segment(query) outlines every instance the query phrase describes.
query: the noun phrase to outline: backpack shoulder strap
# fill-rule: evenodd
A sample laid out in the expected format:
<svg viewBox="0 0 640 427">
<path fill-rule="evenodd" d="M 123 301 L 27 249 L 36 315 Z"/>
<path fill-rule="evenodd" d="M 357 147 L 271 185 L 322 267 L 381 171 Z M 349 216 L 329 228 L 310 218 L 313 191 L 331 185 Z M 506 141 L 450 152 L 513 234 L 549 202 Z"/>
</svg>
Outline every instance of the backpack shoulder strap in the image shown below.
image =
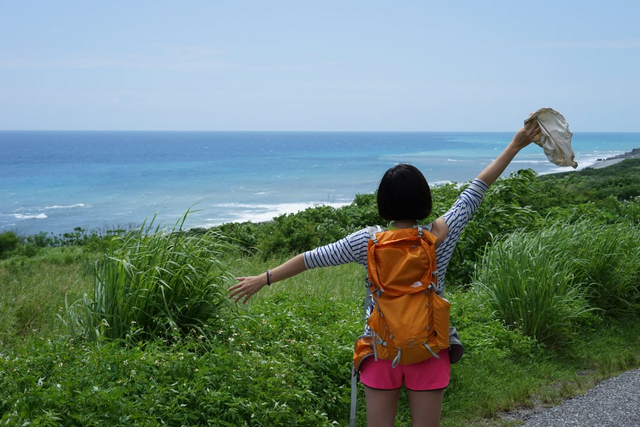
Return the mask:
<svg viewBox="0 0 640 427">
<path fill-rule="evenodd" d="M 371 284 L 368 275 L 365 278 L 365 285 L 366 293 L 363 304 L 363 309 L 362 320 L 366 320 L 366 316 L 367 310 L 372 302 L 372 297 L 370 288 Z M 382 227 L 378 225 L 373 226 L 366 227 L 369 234 L 370 240 L 373 240 L 375 244 L 379 243 L 376 237 L 376 234 L 385 231 Z"/>
<path fill-rule="evenodd" d="M 375 226 L 371 226 L 367 227 L 370 239 L 374 241 L 374 243 L 378 243 L 376 236 L 376 234 L 385 231 L 382 227 L 378 225 L 373 225 Z"/>
</svg>

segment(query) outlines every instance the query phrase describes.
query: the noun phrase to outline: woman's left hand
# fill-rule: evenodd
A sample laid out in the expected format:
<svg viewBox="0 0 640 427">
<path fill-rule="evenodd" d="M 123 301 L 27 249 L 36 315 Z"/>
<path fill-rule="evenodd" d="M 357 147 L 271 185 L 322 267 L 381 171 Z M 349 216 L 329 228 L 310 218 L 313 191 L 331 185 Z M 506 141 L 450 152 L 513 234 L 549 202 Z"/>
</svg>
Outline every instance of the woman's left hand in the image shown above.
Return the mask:
<svg viewBox="0 0 640 427">
<path fill-rule="evenodd" d="M 520 150 L 528 145 L 532 142 L 541 141 L 542 133 L 537 122 L 535 121 L 530 121 L 517 131 L 513 138 L 512 143 L 518 150 Z"/>
</svg>

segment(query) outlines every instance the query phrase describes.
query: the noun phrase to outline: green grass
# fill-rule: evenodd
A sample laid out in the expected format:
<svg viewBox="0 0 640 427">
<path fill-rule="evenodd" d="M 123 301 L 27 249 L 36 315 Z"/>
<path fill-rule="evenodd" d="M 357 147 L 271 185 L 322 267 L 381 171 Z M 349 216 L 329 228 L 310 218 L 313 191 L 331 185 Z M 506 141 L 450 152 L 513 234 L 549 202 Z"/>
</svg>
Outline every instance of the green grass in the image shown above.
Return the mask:
<svg viewBox="0 0 640 427">
<path fill-rule="evenodd" d="M 229 425 L 348 425 L 353 342 L 363 329 L 364 270 L 356 265 L 314 270 L 264 289 L 245 306 L 229 305 L 224 292 L 236 276 L 262 273 L 283 261 L 274 247 L 285 251 L 330 238 L 375 219 L 372 195 L 360 197 L 358 206 L 340 211 L 312 210 L 263 225 L 242 224 L 228 227 L 234 234 L 228 240 L 208 231 L 163 233 L 150 227 L 97 241 L 72 235 L 63 248 L 24 244 L 13 249 L 12 236 L 5 235 L 4 259 L 0 261 L 0 425 Z M 593 185 L 599 190 L 585 198 L 580 193 L 592 178 L 580 173 L 548 183 L 525 171 L 497 184 L 476 217 L 459 242 L 456 257 L 449 268 L 447 296 L 452 302 L 451 319 L 467 349 L 462 361 L 452 367 L 452 381 L 444 396 L 442 426 L 515 425 L 501 415 L 504 411 L 558 403 L 617 373 L 640 365 L 639 268 L 638 201 L 621 200 L 638 189 L 631 170 L 611 169 Z M 458 192 L 451 185 L 436 193 L 435 208 L 446 209 Z M 403 392 L 396 425 L 411 425 L 407 397 Z M 358 392 L 358 424 L 364 425 L 365 413 L 363 388 Z M 228 245 L 229 240 L 246 242 L 241 250 Z M 608 190 L 623 189 L 613 197 L 598 196 Z M 476 272 L 475 286 L 467 280 Z M 108 256 L 96 255 L 106 247 Z M 65 298 L 73 307 L 65 311 Z"/>
<path fill-rule="evenodd" d="M 569 254 L 563 249 L 563 240 L 556 239 L 558 233 L 554 230 L 544 230 L 539 232 L 527 233 L 517 232 L 490 248 L 481 263 L 474 285 L 479 291 L 479 298 L 485 298 L 495 313 L 507 326 L 517 328 L 542 343 L 552 346 L 560 344 L 570 336 L 573 325 L 586 318 L 590 308 L 575 279 L 574 269 L 565 259 Z"/>
<path fill-rule="evenodd" d="M 35 258 L 14 257 L 0 263 L 0 349 L 22 338 L 41 335 L 54 336 L 62 332 L 61 325 L 54 321 L 55 315 L 63 312 L 66 297 L 77 298 L 91 289 L 92 277 L 91 263 L 82 254 L 81 248 L 46 248 Z"/>
<path fill-rule="evenodd" d="M 232 279 L 227 267 L 220 259 L 225 250 L 231 250 L 231 246 L 223 241 L 217 233 L 192 234 L 181 231 L 186 216 L 171 230 L 162 230 L 150 224 L 115 239 L 107 253 L 96 262 L 95 279 L 93 293 L 70 305 L 62 317 L 72 337 L 96 341 L 101 338 L 145 340 L 174 338 L 179 334 L 191 333 L 208 336 L 210 328 L 219 328 L 230 304 L 225 291 Z"/>
<path fill-rule="evenodd" d="M 124 346 L 121 340 L 100 340 L 95 344 L 59 338 L 61 328 L 54 318 L 58 307 L 50 309 L 40 322 L 58 326 L 24 331 L 0 351 L 0 423 L 44 425 L 139 425 L 165 423 L 171 425 L 332 425 L 348 424 L 350 370 L 353 340 L 362 332 L 363 268 L 349 265 L 336 268 L 313 270 L 266 288 L 208 338 L 185 335 L 168 343 L 152 341 Z M 505 424 L 500 415 L 504 411 L 535 405 L 557 403 L 618 372 L 637 366 L 640 352 L 640 329 L 637 321 L 603 322 L 591 330 L 588 325 L 559 351 L 549 350 L 518 330 L 510 330 L 492 317 L 492 309 L 472 292 L 457 291 L 447 294 L 452 303 L 452 322 L 459 330 L 467 351 L 461 362 L 452 367 L 452 382 L 445 394 L 442 426 Z M 35 263 L 31 269 L 11 270 L 15 283 L 23 282 L 39 268 L 43 277 L 49 277 L 48 288 L 62 287 L 75 268 L 80 275 L 79 288 L 90 288 L 88 269 L 80 262 L 66 265 Z M 261 256 L 237 259 L 230 254 L 221 259 L 237 273 L 260 273 L 280 260 L 265 261 Z M 411 425 L 406 394 L 401 395 L 397 426 Z M 358 424 L 364 426 L 364 392 L 359 388 Z M 55 296 L 38 300 L 46 309 L 48 299 L 62 301 L 65 292 L 55 292 Z M 8 278 L 9 266 L 0 267 L 0 275 Z"/>
<path fill-rule="evenodd" d="M 625 319 L 637 319 L 640 311 L 640 230 L 632 225 L 623 223 L 608 225 L 603 225 L 587 220 L 575 224 L 557 223 L 535 232 L 515 232 L 488 249 L 479 267 L 474 283 L 480 298 L 486 300 L 498 318 L 508 326 L 518 328 L 541 343 L 550 346 L 557 346 L 570 339 L 572 334 L 584 328 L 587 323 L 597 320 L 596 314 L 606 317 Z"/>
</svg>

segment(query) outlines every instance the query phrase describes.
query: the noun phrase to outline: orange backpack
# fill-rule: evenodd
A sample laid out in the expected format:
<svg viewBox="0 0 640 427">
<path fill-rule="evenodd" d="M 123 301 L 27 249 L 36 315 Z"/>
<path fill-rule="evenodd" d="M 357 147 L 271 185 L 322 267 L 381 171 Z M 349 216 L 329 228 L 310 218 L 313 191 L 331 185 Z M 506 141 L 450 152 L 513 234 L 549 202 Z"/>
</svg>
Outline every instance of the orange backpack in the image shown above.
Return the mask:
<svg viewBox="0 0 640 427">
<path fill-rule="evenodd" d="M 352 379 L 352 405 L 351 424 L 355 424 L 355 395 L 357 388 L 357 374 L 363 360 L 369 356 L 393 361 L 392 366 L 417 363 L 432 357 L 438 358 L 439 351 L 449 348 L 449 315 L 450 303 L 435 292 L 437 283 L 435 245 L 437 238 L 421 226 L 416 227 L 375 232 L 370 230 L 371 237 L 368 243 L 367 256 L 367 298 L 365 298 L 365 311 L 371 305 L 373 310 L 367 320 L 369 332 L 359 337 L 356 342 L 353 356 L 354 368 Z"/>
</svg>

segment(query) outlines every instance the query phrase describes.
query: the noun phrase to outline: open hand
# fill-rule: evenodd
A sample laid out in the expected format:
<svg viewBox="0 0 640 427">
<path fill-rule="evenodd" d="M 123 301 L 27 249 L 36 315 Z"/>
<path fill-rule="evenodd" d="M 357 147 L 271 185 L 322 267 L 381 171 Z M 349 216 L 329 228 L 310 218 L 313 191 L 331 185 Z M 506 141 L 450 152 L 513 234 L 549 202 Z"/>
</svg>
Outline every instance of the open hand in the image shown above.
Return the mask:
<svg viewBox="0 0 640 427">
<path fill-rule="evenodd" d="M 239 282 L 227 289 L 230 293 L 229 298 L 234 300 L 237 303 L 242 301 L 242 304 L 246 304 L 249 298 L 256 293 L 266 285 L 264 275 L 236 278 Z"/>
</svg>

